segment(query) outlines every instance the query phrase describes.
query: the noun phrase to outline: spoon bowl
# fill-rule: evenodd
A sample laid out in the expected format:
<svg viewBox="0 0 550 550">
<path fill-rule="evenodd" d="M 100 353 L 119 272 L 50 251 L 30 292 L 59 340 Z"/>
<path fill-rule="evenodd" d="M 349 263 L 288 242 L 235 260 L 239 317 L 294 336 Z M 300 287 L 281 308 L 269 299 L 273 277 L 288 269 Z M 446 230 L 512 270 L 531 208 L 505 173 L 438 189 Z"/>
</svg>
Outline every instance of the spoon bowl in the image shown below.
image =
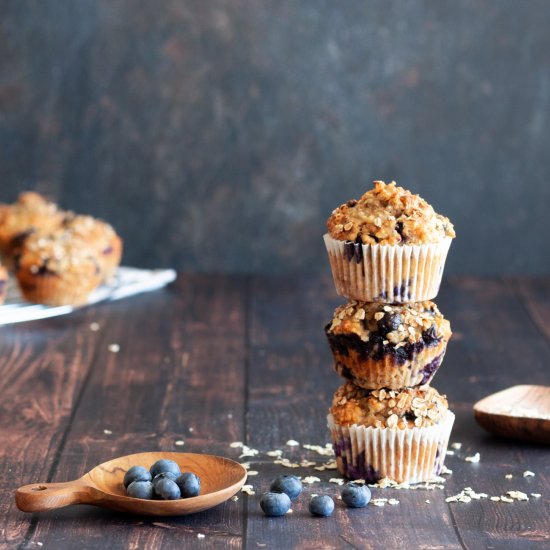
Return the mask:
<svg viewBox="0 0 550 550">
<path fill-rule="evenodd" d="M 474 404 L 474 413 L 477 423 L 488 431 L 500 436 L 511 438 L 550 444 L 550 386 L 518 385 L 501 391 L 486 397 Z"/>
<path fill-rule="evenodd" d="M 246 480 L 247 472 L 242 465 L 232 460 L 214 455 L 171 452 L 147 452 L 123 456 L 98 465 L 82 477 L 76 480 L 62 483 L 38 483 L 24 486 L 17 489 L 15 497 L 18 508 L 25 512 L 36 512 L 52 510 L 74 504 L 89 504 L 127 513 L 156 516 L 177 516 L 200 512 L 224 502 L 239 491 Z M 131 466 L 140 465 L 148 469 L 159 459 L 169 459 L 175 461 L 183 472 L 190 471 L 201 477 L 201 490 L 198 496 L 189 498 L 167 501 L 138 499 L 127 496 L 123 483 L 124 474 Z"/>
</svg>

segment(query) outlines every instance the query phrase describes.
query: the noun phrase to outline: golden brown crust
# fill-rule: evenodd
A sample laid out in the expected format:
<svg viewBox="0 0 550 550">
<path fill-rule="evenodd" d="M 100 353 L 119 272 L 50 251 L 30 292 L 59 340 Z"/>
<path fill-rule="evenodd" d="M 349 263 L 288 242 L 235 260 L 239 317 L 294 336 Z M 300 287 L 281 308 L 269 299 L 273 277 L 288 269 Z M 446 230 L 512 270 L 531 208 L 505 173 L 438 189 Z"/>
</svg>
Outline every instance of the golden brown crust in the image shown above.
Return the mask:
<svg viewBox="0 0 550 550">
<path fill-rule="evenodd" d="M 63 223 L 63 227 L 78 239 L 87 243 L 95 249 L 105 280 L 110 279 L 113 275 L 120 263 L 122 254 L 122 241 L 111 225 L 104 221 L 90 216 L 82 215 L 78 215 L 68 212 Z"/>
<path fill-rule="evenodd" d="M 16 251 L 13 247 L 17 248 L 17 239 L 36 230 L 46 231 L 50 231 L 59 227 L 63 218 L 63 212 L 58 209 L 56 205 L 35 192 L 26 192 L 20 194 L 17 201 L 11 205 L 1 205 L 0 210 L 0 248 L 4 254 L 13 255 Z"/>
<path fill-rule="evenodd" d="M 4 301 L 6 296 L 7 287 L 8 273 L 6 269 L 3 265 L 0 264 L 0 303 L 1 305 Z"/>
<path fill-rule="evenodd" d="M 330 412 L 338 425 L 349 426 L 355 424 L 380 428 L 396 428 L 400 429 L 431 426 L 437 424 L 445 417 L 448 410 L 448 404 L 445 396 L 440 394 L 431 386 L 422 386 L 415 388 L 405 388 L 401 390 L 366 390 L 348 382 L 341 386 L 334 395 Z"/>
<path fill-rule="evenodd" d="M 387 345 L 392 345 L 397 348 L 403 346 L 406 342 L 413 343 L 419 341 L 425 331 L 432 329 L 432 336 L 447 341 L 451 336 L 450 323 L 442 315 L 434 302 L 428 301 L 414 303 L 398 304 L 370 303 L 352 300 L 340 306 L 335 311 L 327 332 L 334 334 L 355 334 L 364 342 L 368 341 L 373 333 L 378 333 L 382 330 L 387 340 Z"/>
<path fill-rule="evenodd" d="M 334 210 L 326 223 L 331 237 L 339 240 L 372 244 L 394 245 L 403 244 L 422 244 L 439 242 L 446 237 L 455 237 L 453 225 L 447 218 L 436 213 L 431 205 L 418 195 L 414 195 L 409 191 L 397 186 L 394 181 L 389 184 L 375 180 L 373 189 L 367 192 L 358 200 L 351 200 Z"/>
<path fill-rule="evenodd" d="M 101 283 L 102 275 L 97 255 L 93 247 L 81 240 L 76 238 L 68 231 L 59 230 L 50 234 L 34 233 L 26 239 L 17 263 L 16 276 L 22 292 L 25 298 L 30 301 L 52 305 L 75 304 L 85 303 L 90 293 Z"/>
</svg>

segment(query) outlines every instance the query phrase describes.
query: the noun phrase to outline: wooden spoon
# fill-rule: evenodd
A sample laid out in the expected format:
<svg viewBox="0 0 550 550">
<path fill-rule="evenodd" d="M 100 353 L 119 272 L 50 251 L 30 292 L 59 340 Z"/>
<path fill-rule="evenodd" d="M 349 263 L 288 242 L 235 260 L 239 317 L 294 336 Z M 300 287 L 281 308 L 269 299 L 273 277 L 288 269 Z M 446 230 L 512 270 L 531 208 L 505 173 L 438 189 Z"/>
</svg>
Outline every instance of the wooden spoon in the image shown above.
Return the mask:
<svg viewBox="0 0 550 550">
<path fill-rule="evenodd" d="M 506 437 L 550 444 L 550 387 L 546 386 L 526 385 L 517 385 L 488 396 L 474 404 L 474 415 L 478 424 L 490 432 Z"/>
<path fill-rule="evenodd" d="M 77 480 L 61 483 L 40 483 L 23 486 L 16 491 L 15 497 L 18 508 L 25 512 L 36 512 L 52 510 L 74 504 L 89 504 L 129 513 L 159 516 L 175 516 L 189 514 L 205 510 L 224 502 L 240 490 L 246 480 L 247 472 L 242 465 L 232 460 L 212 455 L 170 452 L 147 452 L 124 456 L 101 464 Z M 149 468 L 156 461 L 163 458 L 175 461 L 183 472 L 188 471 L 193 472 L 201 478 L 201 494 L 195 497 L 169 501 L 139 499 L 126 496 L 123 480 L 124 474 L 131 466 L 140 465 Z"/>
</svg>

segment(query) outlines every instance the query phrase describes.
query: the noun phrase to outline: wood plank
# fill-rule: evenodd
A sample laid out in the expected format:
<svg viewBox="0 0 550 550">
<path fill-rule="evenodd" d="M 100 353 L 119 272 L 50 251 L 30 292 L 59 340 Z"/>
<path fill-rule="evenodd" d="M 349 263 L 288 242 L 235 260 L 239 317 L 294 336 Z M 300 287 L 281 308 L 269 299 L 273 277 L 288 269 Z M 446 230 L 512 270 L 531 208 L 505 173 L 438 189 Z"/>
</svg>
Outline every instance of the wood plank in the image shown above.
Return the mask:
<svg viewBox="0 0 550 550">
<path fill-rule="evenodd" d="M 484 431 L 475 423 L 472 410 L 473 404 L 482 397 L 506 387 L 522 383 L 548 383 L 547 360 L 550 349 L 531 320 L 523 304 L 509 284 L 504 279 L 450 278 L 437 300 L 441 310 L 451 321 L 454 333 L 445 362 L 435 379 L 435 386 L 443 393 L 447 393 L 451 407 L 458 414 L 451 440 L 463 442 L 463 448 L 447 459 L 447 466 L 454 470 L 446 485 L 446 496 L 457 494 L 466 487 L 495 496 L 500 496 L 510 490 L 548 494 L 550 490 L 548 475 L 548 447 L 497 438 Z M 466 548 L 500 548 L 520 549 L 548 546 L 550 539 L 548 524 L 548 501 L 531 498 L 530 502 L 517 502 L 510 504 L 485 500 L 449 504 L 458 535 Z M 478 451 L 482 458 L 477 465 L 465 461 L 465 456 L 471 456 Z M 525 469 L 537 473 L 535 477 L 523 478 Z M 504 477 L 513 473 L 513 478 L 509 480 Z"/>
<path fill-rule="evenodd" d="M 88 325 L 98 307 L 74 313 L 69 322 L 62 318 L 1 327 L 0 354 L 0 438 L 2 442 L 2 459 L 0 463 L 0 516 L 2 520 L 0 530 L 0 547 L 12 547 L 24 539 L 31 525 L 29 516 L 22 515 L 15 507 L 13 492 L 19 486 L 33 480 L 51 480 L 59 459 L 58 451 L 72 420 L 73 411 L 79 400 L 95 355 L 94 339 Z"/>
<path fill-rule="evenodd" d="M 179 450 L 225 454 L 229 442 L 243 437 L 243 403 L 245 367 L 245 326 L 246 280 L 226 277 L 182 276 L 170 291 L 152 294 L 110 305 L 108 314 L 101 323 L 100 333 L 108 335 L 110 342 L 120 344 L 120 353 L 110 353 L 105 343 L 97 352 L 93 371 L 61 453 L 53 481 L 65 481 L 79 476 L 95 465 L 113 457 L 140 451 Z M 243 525 L 242 502 L 230 501 L 211 510 L 191 516 L 159 519 L 126 516 L 88 507 L 69 508 L 41 515 L 28 544 L 43 543 L 44 548 L 84 540 L 86 548 L 179 548 L 197 543 L 199 533 L 206 534 L 205 543 L 214 548 L 240 548 Z M 181 448 L 174 443 L 181 439 L 186 443 Z"/>
<path fill-rule="evenodd" d="M 531 277 L 529 278 L 514 278 L 509 281 L 515 292 L 520 296 L 531 318 L 541 333 L 550 341 L 550 277 Z M 550 384 L 550 380 L 547 379 L 547 384 Z"/>
<path fill-rule="evenodd" d="M 342 381 L 332 371 L 330 352 L 322 328 L 330 318 L 333 308 L 342 301 L 335 296 L 331 280 L 327 278 L 306 278 L 256 278 L 252 287 L 251 316 L 249 392 L 250 396 L 247 415 L 247 438 L 250 445 L 263 451 L 281 447 L 290 458 L 304 457 L 321 462 L 323 458 L 302 449 L 293 451 L 283 444 L 290 438 L 303 443 L 324 444 L 330 440 L 325 419 L 333 392 Z M 319 472 L 310 467 L 290 470 L 275 465 L 264 453 L 253 467 L 261 472 L 253 481 L 258 495 L 248 498 L 247 542 L 251 549 L 260 544 L 284 548 L 461 548 L 443 492 L 375 490 L 375 497 L 397 498 L 401 504 L 382 508 L 370 506 L 362 510 L 347 510 L 339 500 L 332 518 L 312 518 L 306 509 L 311 493 L 339 494 L 339 487 L 327 481 L 340 475 L 334 471 Z M 290 472 L 305 475 L 315 475 L 323 481 L 307 487 L 293 506 L 293 514 L 282 518 L 265 518 L 258 507 L 259 495 L 268 488 L 269 482 L 277 475 Z"/>
</svg>

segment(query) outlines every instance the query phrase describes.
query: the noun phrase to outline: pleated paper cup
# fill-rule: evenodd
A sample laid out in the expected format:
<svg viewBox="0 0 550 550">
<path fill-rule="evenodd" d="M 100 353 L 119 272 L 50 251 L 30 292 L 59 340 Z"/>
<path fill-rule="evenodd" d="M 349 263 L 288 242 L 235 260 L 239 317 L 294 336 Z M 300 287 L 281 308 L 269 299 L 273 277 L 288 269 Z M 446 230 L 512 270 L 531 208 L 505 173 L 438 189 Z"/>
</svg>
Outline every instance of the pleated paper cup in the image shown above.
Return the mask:
<svg viewBox="0 0 550 550">
<path fill-rule="evenodd" d="M 363 479 L 371 483 L 386 477 L 398 483 L 417 483 L 429 481 L 441 473 L 455 415 L 449 410 L 442 422 L 428 427 L 397 429 L 399 428 L 376 428 L 357 425 L 347 426 L 338 425 L 330 413 L 327 418 L 339 472 L 345 477 L 351 479 Z"/>
<path fill-rule="evenodd" d="M 325 233 L 324 240 L 328 253 L 337 293 L 349 299 L 371 302 L 398 303 L 416 302 L 433 299 L 439 290 L 445 262 L 452 238 L 448 237 L 437 243 L 418 245 L 369 245 L 346 242 L 335 239 Z"/>
</svg>

